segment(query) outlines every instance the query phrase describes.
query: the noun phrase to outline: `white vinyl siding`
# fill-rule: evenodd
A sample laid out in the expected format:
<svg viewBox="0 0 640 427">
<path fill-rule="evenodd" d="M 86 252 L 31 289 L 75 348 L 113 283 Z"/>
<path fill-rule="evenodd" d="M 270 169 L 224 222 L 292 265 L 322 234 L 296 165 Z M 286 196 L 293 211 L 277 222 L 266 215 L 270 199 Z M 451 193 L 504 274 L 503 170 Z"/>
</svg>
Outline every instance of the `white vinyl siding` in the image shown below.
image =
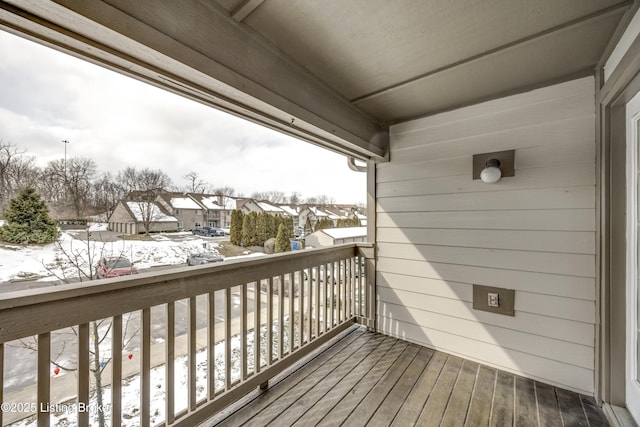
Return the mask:
<svg viewBox="0 0 640 427">
<path fill-rule="evenodd" d="M 377 165 L 376 174 L 378 264 L 377 281 L 379 298 L 378 323 L 380 331 L 539 380 L 589 394 L 594 392 L 596 302 L 595 269 L 595 133 L 594 80 L 589 77 L 392 126 L 390 162 Z M 515 176 L 503 178 L 494 185 L 472 179 L 472 156 L 476 154 L 515 149 Z M 515 318 L 472 309 L 472 284 L 515 289 Z"/>
</svg>

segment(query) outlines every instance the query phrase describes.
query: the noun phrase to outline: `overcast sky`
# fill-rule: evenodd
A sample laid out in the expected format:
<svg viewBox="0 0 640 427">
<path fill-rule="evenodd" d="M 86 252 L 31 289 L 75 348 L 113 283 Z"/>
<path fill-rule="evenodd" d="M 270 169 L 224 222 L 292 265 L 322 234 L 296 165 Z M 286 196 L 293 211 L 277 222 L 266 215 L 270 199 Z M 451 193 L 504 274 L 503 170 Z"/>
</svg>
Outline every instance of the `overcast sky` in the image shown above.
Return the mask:
<svg viewBox="0 0 640 427">
<path fill-rule="evenodd" d="M 11 143 L 36 157 L 39 165 L 64 157 L 64 140 L 68 140 L 67 157 L 89 157 L 97 163 L 99 170 L 115 173 L 127 167 L 163 169 L 178 186 L 186 185 L 185 174 L 193 170 L 216 187 L 229 186 L 248 196 L 255 191 L 280 190 L 288 195 L 296 190 L 306 197 L 326 194 L 340 203 L 364 202 L 366 198 L 366 174 L 351 171 L 344 156 L 251 123 L 13 35 L 0 30 L 0 140 Z"/>
</svg>

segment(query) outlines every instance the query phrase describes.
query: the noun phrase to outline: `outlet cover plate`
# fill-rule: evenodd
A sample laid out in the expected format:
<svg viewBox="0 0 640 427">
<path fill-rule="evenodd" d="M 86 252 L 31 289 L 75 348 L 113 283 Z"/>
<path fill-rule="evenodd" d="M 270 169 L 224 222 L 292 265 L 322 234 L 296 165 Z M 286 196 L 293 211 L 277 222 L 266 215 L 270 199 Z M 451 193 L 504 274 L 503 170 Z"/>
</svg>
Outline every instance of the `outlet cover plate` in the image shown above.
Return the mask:
<svg viewBox="0 0 640 427">
<path fill-rule="evenodd" d="M 493 313 L 511 316 L 515 316 L 514 304 L 515 300 L 515 291 L 511 289 L 492 287 L 473 284 L 473 309 L 485 311 Z M 499 307 L 493 307 L 489 305 L 489 293 L 498 294 L 499 303 Z"/>
</svg>

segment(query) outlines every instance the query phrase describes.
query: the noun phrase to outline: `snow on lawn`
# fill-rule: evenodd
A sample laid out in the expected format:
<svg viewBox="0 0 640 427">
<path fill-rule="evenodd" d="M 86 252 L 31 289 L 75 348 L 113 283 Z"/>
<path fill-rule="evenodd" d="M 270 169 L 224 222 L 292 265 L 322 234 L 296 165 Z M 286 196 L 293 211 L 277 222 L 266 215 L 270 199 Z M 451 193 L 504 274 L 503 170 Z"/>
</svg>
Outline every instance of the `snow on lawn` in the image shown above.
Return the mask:
<svg viewBox="0 0 640 427">
<path fill-rule="evenodd" d="M 76 254 L 86 260 L 91 258 L 94 265 L 101 254 L 118 256 L 122 255 L 128 257 L 139 269 L 162 265 L 184 264 L 189 253 L 207 251 L 217 253 L 217 243 L 206 241 L 187 232 L 181 233 L 171 233 L 171 237 L 164 234 L 152 234 L 153 241 L 131 240 L 123 240 L 105 243 L 91 241 L 88 245 L 86 241 L 73 238 L 71 232 L 63 232 L 57 242 L 45 245 L 32 245 L 26 246 L 7 244 L 0 244 L 0 283 L 18 279 L 57 280 L 61 277 L 72 277 L 77 276 L 72 270 L 64 253 Z M 106 224 L 90 224 L 89 232 L 106 231 Z M 93 266 L 86 262 L 82 269 L 88 272 Z"/>
</svg>

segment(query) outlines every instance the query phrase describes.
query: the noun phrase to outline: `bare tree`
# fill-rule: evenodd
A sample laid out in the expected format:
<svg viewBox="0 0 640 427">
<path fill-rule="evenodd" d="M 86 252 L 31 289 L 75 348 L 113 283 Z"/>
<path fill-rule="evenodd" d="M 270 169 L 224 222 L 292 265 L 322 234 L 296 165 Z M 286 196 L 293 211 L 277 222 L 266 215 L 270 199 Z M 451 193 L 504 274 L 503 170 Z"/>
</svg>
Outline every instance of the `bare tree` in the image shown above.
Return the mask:
<svg viewBox="0 0 640 427">
<path fill-rule="evenodd" d="M 24 151 L 19 149 L 12 144 L 0 140 L 0 208 L 3 208 L 9 200 L 15 196 L 21 189 L 28 186 L 36 188 L 38 183 L 39 169 L 35 164 L 35 159 L 31 156 L 26 156 Z"/>
<path fill-rule="evenodd" d="M 200 178 L 198 172 L 192 171 L 182 177 L 187 180 L 188 184 L 186 188 L 186 192 L 203 194 L 207 192 L 211 186 L 211 185 L 201 179 Z"/>
<path fill-rule="evenodd" d="M 273 203 L 285 203 L 287 199 L 284 192 L 275 190 L 263 192 L 254 192 L 251 197 L 252 199 L 267 201 Z"/>
<path fill-rule="evenodd" d="M 91 205 L 100 212 L 106 213 L 107 218 L 110 216 L 118 202 L 126 196 L 125 190 L 118 184 L 110 173 L 106 172 L 93 182 L 91 194 L 92 196 Z"/>
<path fill-rule="evenodd" d="M 172 186 L 171 180 L 166 173 L 160 170 L 152 170 L 148 168 L 138 171 L 134 168 L 130 167 L 118 174 L 117 180 L 122 186 L 128 190 L 131 201 L 135 202 L 139 212 L 137 212 L 145 230 L 145 234 L 148 235 L 152 228 L 154 223 L 164 214 L 155 202 L 159 194 L 166 191 Z"/>
<path fill-rule="evenodd" d="M 66 178 L 67 196 L 72 205 L 74 212 L 76 218 L 81 218 L 85 215 L 87 206 L 89 202 L 92 188 L 92 183 L 97 172 L 97 168 L 96 164 L 92 159 L 84 158 L 72 158 L 67 160 L 66 169 Z"/>
<path fill-rule="evenodd" d="M 293 205 L 297 205 L 301 203 L 302 199 L 302 194 L 296 191 L 293 191 L 289 197 L 289 203 Z"/>
</svg>

